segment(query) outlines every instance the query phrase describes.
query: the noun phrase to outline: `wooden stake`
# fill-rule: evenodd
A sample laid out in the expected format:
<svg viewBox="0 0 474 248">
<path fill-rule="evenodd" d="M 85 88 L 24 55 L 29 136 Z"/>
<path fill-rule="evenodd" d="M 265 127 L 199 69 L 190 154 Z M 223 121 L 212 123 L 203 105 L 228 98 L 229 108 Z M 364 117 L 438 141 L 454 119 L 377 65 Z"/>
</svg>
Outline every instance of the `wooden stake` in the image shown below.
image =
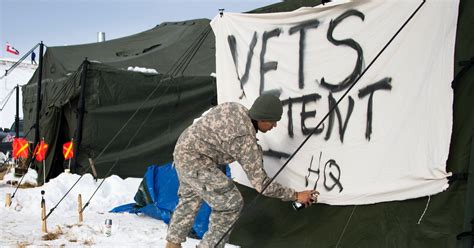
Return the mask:
<svg viewBox="0 0 474 248">
<path fill-rule="evenodd" d="M 91 166 L 93 175 L 96 180 L 97 178 L 97 172 L 94 164 L 92 159 L 90 158 L 88 158 L 90 165 Z"/>
<path fill-rule="evenodd" d="M 6 194 L 5 207 L 10 207 L 11 203 L 11 194 L 9 193 Z"/>
<path fill-rule="evenodd" d="M 42 226 L 42 231 L 43 233 L 47 233 L 47 228 L 46 221 L 45 217 L 46 219 L 46 210 L 45 201 L 46 200 L 42 199 L 41 204 L 42 214 L 41 212 Z"/>
<path fill-rule="evenodd" d="M 83 222 L 83 218 L 82 205 L 82 197 L 80 193 L 78 196 L 78 210 L 79 218 L 79 222 Z"/>
</svg>

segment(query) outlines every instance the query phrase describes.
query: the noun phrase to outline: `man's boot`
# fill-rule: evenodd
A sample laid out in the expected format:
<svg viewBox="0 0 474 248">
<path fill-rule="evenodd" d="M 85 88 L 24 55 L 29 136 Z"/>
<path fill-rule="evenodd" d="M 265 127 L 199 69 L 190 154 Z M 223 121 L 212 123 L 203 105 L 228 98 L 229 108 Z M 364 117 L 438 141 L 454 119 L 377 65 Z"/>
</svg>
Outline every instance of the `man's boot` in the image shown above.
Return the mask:
<svg viewBox="0 0 474 248">
<path fill-rule="evenodd" d="M 181 244 L 178 244 L 172 243 L 168 241 L 165 248 L 180 248 L 182 247 Z"/>
</svg>

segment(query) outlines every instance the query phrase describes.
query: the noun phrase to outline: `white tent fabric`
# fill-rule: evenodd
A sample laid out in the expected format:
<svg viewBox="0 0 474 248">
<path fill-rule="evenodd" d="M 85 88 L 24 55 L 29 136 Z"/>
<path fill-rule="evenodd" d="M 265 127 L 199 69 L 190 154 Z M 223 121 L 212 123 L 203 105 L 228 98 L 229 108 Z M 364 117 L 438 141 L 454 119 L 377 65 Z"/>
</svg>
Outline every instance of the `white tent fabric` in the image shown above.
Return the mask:
<svg viewBox="0 0 474 248">
<path fill-rule="evenodd" d="M 338 2 L 283 13 L 257 14 L 226 13 L 213 19 L 211 25 L 216 36 L 216 71 L 219 103 L 231 101 L 239 102 L 249 107 L 260 94 L 271 92 L 278 95 L 284 104 L 284 113 L 276 128 L 264 135 L 258 134 L 265 155 L 265 168 L 271 177 L 276 172 L 356 80 L 361 77 L 336 108 L 324 121 L 276 179 L 280 183 L 298 189 L 315 188 L 321 193 L 320 202 L 334 205 L 365 204 L 414 198 L 438 193 L 447 188 L 446 160 L 448 155 L 452 125 L 452 111 L 453 95 L 450 86 L 453 76 L 454 45 L 459 2 L 455 0 L 401 1 L 363 0 Z M 240 166 L 232 165 L 234 180 L 250 186 Z M 383 49 L 418 7 L 419 9 L 391 43 Z M 360 76 L 382 50 L 380 55 L 365 73 Z"/>
</svg>

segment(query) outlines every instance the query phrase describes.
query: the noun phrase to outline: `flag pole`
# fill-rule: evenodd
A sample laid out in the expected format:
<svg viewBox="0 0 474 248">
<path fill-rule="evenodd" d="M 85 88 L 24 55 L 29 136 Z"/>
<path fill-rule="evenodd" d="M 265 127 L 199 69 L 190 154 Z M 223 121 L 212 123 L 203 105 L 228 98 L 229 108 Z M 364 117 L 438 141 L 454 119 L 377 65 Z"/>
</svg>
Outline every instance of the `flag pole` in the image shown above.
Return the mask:
<svg viewBox="0 0 474 248">
<path fill-rule="evenodd" d="M 41 162 L 43 162 L 43 185 L 45 185 L 46 175 L 45 171 L 46 171 L 45 163 L 45 159 Z"/>
<path fill-rule="evenodd" d="M 45 161 L 45 156 L 42 160 L 43 166 L 43 185 L 45 185 L 46 178 L 46 174 L 45 170 L 46 172 Z M 44 137 L 42 137 L 43 144 L 45 144 L 44 139 Z M 39 146 L 38 151 L 39 153 L 42 147 L 40 147 Z M 40 145 L 41 146 L 41 142 Z"/>
<path fill-rule="evenodd" d="M 65 159 L 66 159 L 70 160 L 68 162 L 68 166 L 67 173 L 71 173 L 71 163 L 72 157 L 68 159 L 67 157 L 69 157 L 69 154 L 74 152 L 74 146 L 73 141 L 74 143 L 74 138 L 71 138 L 70 143 L 68 148 L 67 146 L 66 152 L 64 154 Z"/>
</svg>

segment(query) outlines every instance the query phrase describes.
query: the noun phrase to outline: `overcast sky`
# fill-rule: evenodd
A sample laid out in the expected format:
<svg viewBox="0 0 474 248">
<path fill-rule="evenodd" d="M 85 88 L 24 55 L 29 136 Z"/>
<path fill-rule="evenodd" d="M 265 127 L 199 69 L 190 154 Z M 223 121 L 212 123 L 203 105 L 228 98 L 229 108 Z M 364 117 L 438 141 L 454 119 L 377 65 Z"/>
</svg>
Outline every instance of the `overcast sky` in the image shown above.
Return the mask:
<svg viewBox="0 0 474 248">
<path fill-rule="evenodd" d="M 0 22 L 1 48 L 0 57 L 19 58 L 41 41 L 48 46 L 57 46 L 81 44 L 96 42 L 97 38 L 97 32 L 106 32 L 106 40 L 119 38 L 147 30 L 163 22 L 172 21 L 180 21 L 201 18 L 211 19 L 218 14 L 218 8 L 224 8 L 226 12 L 244 12 L 275 3 L 280 2 L 279 0 L 135 0 L 7 0 L 0 0 Z M 21 52 L 19 56 L 7 53 L 5 48 L 7 42 Z"/>
</svg>

